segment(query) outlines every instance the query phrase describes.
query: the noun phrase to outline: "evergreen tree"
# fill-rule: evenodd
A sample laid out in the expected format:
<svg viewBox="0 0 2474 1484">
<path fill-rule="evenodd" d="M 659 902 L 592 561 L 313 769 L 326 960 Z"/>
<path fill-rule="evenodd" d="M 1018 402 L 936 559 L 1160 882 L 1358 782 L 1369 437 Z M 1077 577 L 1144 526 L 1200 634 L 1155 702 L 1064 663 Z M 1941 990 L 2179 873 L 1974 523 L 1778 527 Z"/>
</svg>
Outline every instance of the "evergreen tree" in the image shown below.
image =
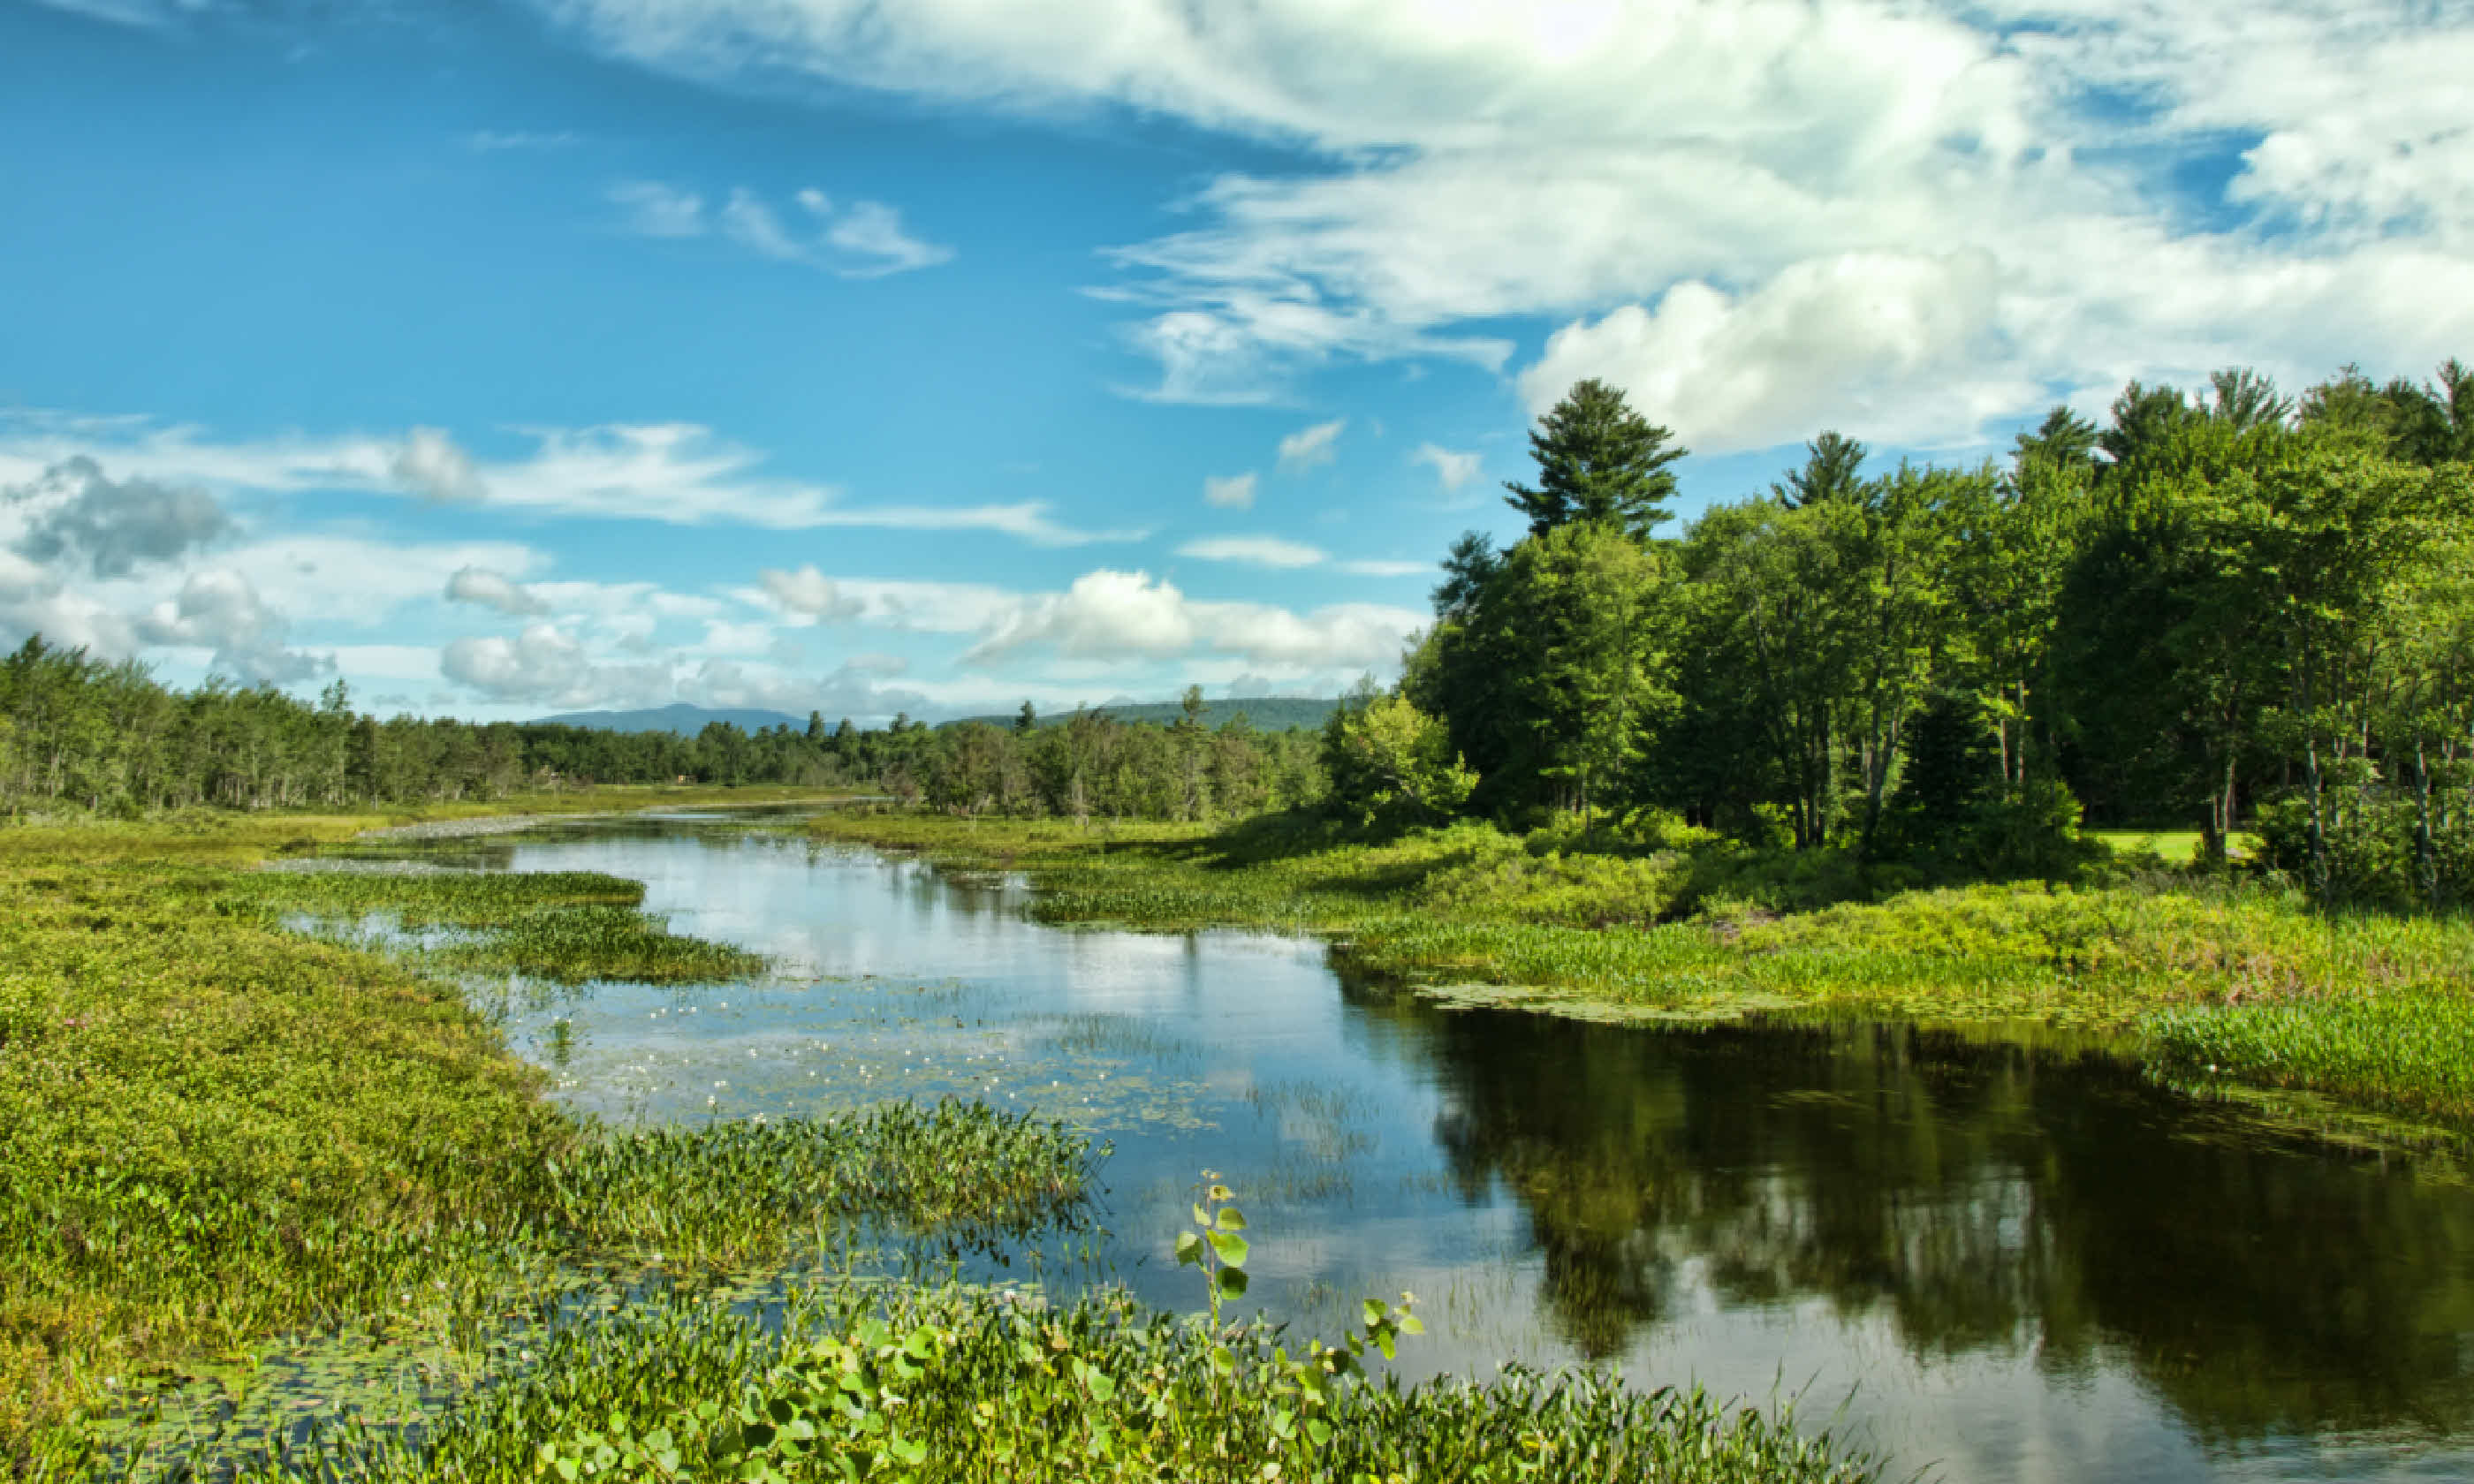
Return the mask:
<svg viewBox="0 0 2474 1484">
<path fill-rule="evenodd" d="M 1807 445 L 1807 459 L 1802 468 L 1788 472 L 1783 484 L 1772 484 L 1773 494 L 1792 510 L 1830 499 L 1859 497 L 1863 486 L 1858 469 L 1869 452 L 1862 443 L 1845 438 L 1834 430 L 1826 430 Z"/>
<path fill-rule="evenodd" d="M 1578 382 L 1540 420 L 1529 439 L 1540 471 L 1536 489 L 1507 482 L 1507 503 L 1527 516 L 1533 537 L 1573 522 L 1613 522 L 1637 540 L 1646 540 L 1655 527 L 1672 516 L 1666 502 L 1673 498 L 1677 483 L 1670 467 L 1688 451 L 1670 444 L 1673 430 L 1649 422 L 1631 408 L 1620 391 L 1593 378 Z"/>
<path fill-rule="evenodd" d="M 1451 619 L 1466 617 L 1473 609 L 1489 584 L 1502 569 L 1503 558 L 1484 532 L 1466 531 L 1455 540 L 1442 564 L 1445 580 L 1431 591 L 1431 599 L 1439 618 Z"/>
</svg>

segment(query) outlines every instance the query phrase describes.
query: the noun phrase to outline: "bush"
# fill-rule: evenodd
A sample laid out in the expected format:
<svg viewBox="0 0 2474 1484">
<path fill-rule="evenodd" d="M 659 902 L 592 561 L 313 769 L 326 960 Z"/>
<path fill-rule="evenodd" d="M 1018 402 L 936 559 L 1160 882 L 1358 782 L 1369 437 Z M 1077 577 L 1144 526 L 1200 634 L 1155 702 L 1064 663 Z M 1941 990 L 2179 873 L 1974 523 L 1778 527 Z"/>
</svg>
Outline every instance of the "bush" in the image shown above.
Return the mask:
<svg viewBox="0 0 2474 1484">
<path fill-rule="evenodd" d="M 2314 867 L 2308 797 L 2297 790 L 2262 805 L 2255 821 L 2263 864 L 2313 891 L 2323 900 L 2393 907 L 2446 906 L 2474 901 L 2474 804 L 2461 789 L 2433 797 L 2433 853 L 2428 876 L 2417 850 L 2419 809 L 2412 793 L 2375 782 L 2330 788 L 2321 796 L 2325 864 Z"/>
</svg>

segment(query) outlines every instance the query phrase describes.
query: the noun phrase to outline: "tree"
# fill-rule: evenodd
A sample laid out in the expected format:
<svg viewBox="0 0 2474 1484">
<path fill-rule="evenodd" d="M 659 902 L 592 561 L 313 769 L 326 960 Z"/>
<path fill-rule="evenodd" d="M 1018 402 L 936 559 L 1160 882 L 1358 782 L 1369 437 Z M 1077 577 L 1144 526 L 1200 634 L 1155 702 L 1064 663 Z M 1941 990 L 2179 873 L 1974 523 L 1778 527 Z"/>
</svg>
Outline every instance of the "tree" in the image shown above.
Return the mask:
<svg viewBox="0 0 2474 1484">
<path fill-rule="evenodd" d="M 2210 379 L 2215 397 L 2207 410 L 2210 416 L 2233 425 L 2238 431 L 2286 422 L 2295 410 L 2292 400 L 2279 395 L 2273 382 L 2247 368 L 2232 368 L 2212 372 Z"/>
<path fill-rule="evenodd" d="M 1323 731 L 1322 757 L 1331 784 L 1331 802 L 1368 822 L 1384 819 L 1409 824 L 1448 818 L 1466 803 L 1477 780 L 1450 747 L 1447 729 L 1402 698 L 1375 692 L 1370 683 L 1364 683 L 1329 716 Z"/>
<path fill-rule="evenodd" d="M 2052 407 L 2035 431 L 2019 435 L 2014 442 L 2014 467 L 2023 471 L 2032 465 L 2044 466 L 2058 471 L 2094 469 L 2093 455 L 2098 443 L 2098 432 L 2095 425 L 2063 404 Z"/>
<path fill-rule="evenodd" d="M 1527 517 L 1534 537 L 1573 522 L 1615 522 L 1637 540 L 1645 540 L 1657 525 L 1668 519 L 1677 483 L 1670 467 L 1688 451 L 1670 444 L 1673 430 L 1651 423 L 1631 408 L 1620 391 L 1593 378 L 1580 381 L 1542 418 L 1529 439 L 1540 471 L 1536 489 L 1507 482 L 1507 503 Z"/>
<path fill-rule="evenodd" d="M 1032 702 L 1027 699 L 1023 703 L 1013 724 L 1013 730 L 1019 734 L 1027 734 L 1035 730 L 1037 723 L 1037 715 Z"/>
<path fill-rule="evenodd" d="M 1790 509 L 1832 499 L 1859 497 L 1863 487 L 1858 471 L 1868 452 L 1864 444 L 1830 430 L 1807 444 L 1807 458 L 1802 468 L 1788 472 L 1784 484 L 1772 484 L 1772 493 Z"/>
<path fill-rule="evenodd" d="M 1431 597 L 1437 616 L 1447 620 L 1466 617 L 1502 567 L 1503 559 L 1488 535 L 1471 529 L 1455 539 L 1442 564 L 1445 580 L 1432 590 Z"/>
</svg>

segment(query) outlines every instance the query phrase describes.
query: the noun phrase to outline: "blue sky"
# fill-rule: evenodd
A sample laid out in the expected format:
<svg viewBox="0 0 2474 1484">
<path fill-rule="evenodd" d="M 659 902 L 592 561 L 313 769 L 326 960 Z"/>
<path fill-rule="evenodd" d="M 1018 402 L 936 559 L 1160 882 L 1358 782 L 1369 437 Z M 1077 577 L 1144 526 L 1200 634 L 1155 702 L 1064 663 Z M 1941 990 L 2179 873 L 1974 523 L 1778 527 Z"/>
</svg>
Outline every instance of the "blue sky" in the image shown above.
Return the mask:
<svg viewBox="0 0 2474 1484">
<path fill-rule="evenodd" d="M 1758 490 L 1823 426 L 1867 438 L 1881 457 L 1982 458 L 2056 399 L 2097 409 L 2128 375 L 2186 380 L 2241 361 L 2300 385 L 2351 359 L 2385 376 L 2474 351 L 2474 15 L 2465 5 L 1743 4 L 1173 4 L 1166 0 L 631 0 L 307 7 L 13 0 L 0 8 L 0 641 L 37 631 L 192 682 L 212 671 L 310 692 L 341 675 L 366 706 L 493 717 L 682 700 L 881 718 L 1172 694 L 1322 693 L 1392 663 L 1458 530 L 1515 531 L 1495 486 L 1526 474 L 1525 427 L 1573 378 L 1605 375 L 1688 443 L 1685 511 Z"/>
</svg>

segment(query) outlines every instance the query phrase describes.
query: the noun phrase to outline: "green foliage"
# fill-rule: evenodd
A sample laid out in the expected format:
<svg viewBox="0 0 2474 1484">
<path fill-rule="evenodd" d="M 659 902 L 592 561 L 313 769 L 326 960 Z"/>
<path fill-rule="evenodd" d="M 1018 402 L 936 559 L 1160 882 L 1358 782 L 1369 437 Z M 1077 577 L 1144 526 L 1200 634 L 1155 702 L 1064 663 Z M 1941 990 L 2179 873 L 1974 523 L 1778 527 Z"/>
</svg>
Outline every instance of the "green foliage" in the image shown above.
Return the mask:
<svg viewBox="0 0 2474 1484">
<path fill-rule="evenodd" d="M 1532 536 L 1542 536 L 1560 526 L 1575 522 L 1615 524 L 1636 539 L 1646 539 L 1655 527 L 1672 516 L 1666 503 L 1675 495 L 1675 477 L 1669 467 L 1687 452 L 1670 444 L 1673 430 L 1650 423 L 1629 406 L 1621 391 L 1592 378 L 1576 383 L 1530 433 L 1530 449 L 1540 467 L 1536 489 L 1507 482 L 1507 503 L 1529 519 Z"/>
<path fill-rule="evenodd" d="M 1324 732 L 1322 765 L 1330 781 L 1329 802 L 1366 822 L 1419 823 L 1449 819 L 1465 805 L 1477 780 L 1452 751 L 1447 730 L 1402 697 L 1380 695 L 1349 701 L 1332 714 Z"/>
<path fill-rule="evenodd" d="M 1319 1480 L 1393 1484 L 1420 1479 L 1654 1478 L 1685 1484 L 1858 1484 L 1878 1472 L 1872 1460 L 1795 1429 L 1791 1417 L 1719 1405 L 1700 1390 L 1638 1392 L 1596 1372 L 1549 1376 L 1516 1369 L 1494 1382 L 1371 1383 L 1369 1352 L 1392 1357 L 1401 1337 L 1422 1332 L 1411 1302 L 1365 1301 L 1361 1325 L 1336 1342 L 1296 1340 L 1272 1325 L 1224 1322 L 1221 1302 L 1243 1292 L 1244 1219 L 1209 1174 L 1193 1231 L 1178 1238 L 1179 1259 L 1204 1270 L 1210 1312 L 1192 1321 L 1143 1308 L 1113 1290 L 1057 1306 L 1009 1289 L 818 1286 L 794 1291 L 776 1323 L 763 1324 L 657 1297 L 601 1324 L 564 1331 L 529 1372 L 464 1398 L 418 1437 L 332 1429 L 280 1457 L 262 1457 L 239 1476 L 266 1484 L 306 1478 L 526 1480 L 675 1479 L 955 1481 Z"/>
<path fill-rule="evenodd" d="M 1825 431 L 1807 445 L 1807 457 L 1804 467 L 1787 474 L 1783 483 L 1771 486 L 1771 492 L 1783 505 L 1792 509 L 1834 499 L 1860 499 L 1865 496 L 1859 470 L 1868 451 L 1864 444 L 1833 431 Z"/>
<path fill-rule="evenodd" d="M 464 1399 L 417 1441 L 337 1429 L 240 1473 L 255 1483 L 337 1477 L 388 1481 L 456 1477 L 487 1484 L 594 1478 L 943 1481 L 1322 1481 L 1385 1484 L 1414 1480 L 1657 1479 L 1674 1484 L 1857 1484 L 1878 1466 L 1825 1437 L 1803 1437 L 1787 1417 L 1722 1404 L 1699 1390 L 1635 1390 L 1596 1372 L 1549 1376 L 1515 1369 L 1496 1381 L 1375 1385 L 1362 1379 L 1350 1345 L 1295 1341 L 1259 1323 L 1213 1328 L 1145 1309 L 1113 1293 L 1057 1305 L 1008 1291 L 817 1288 L 799 1293 L 775 1327 L 687 1304 L 656 1301 L 558 1337 L 529 1373 Z M 1408 1330 L 1405 1312 L 1382 1304 L 1367 1328 L 1387 1338 Z"/>
</svg>

